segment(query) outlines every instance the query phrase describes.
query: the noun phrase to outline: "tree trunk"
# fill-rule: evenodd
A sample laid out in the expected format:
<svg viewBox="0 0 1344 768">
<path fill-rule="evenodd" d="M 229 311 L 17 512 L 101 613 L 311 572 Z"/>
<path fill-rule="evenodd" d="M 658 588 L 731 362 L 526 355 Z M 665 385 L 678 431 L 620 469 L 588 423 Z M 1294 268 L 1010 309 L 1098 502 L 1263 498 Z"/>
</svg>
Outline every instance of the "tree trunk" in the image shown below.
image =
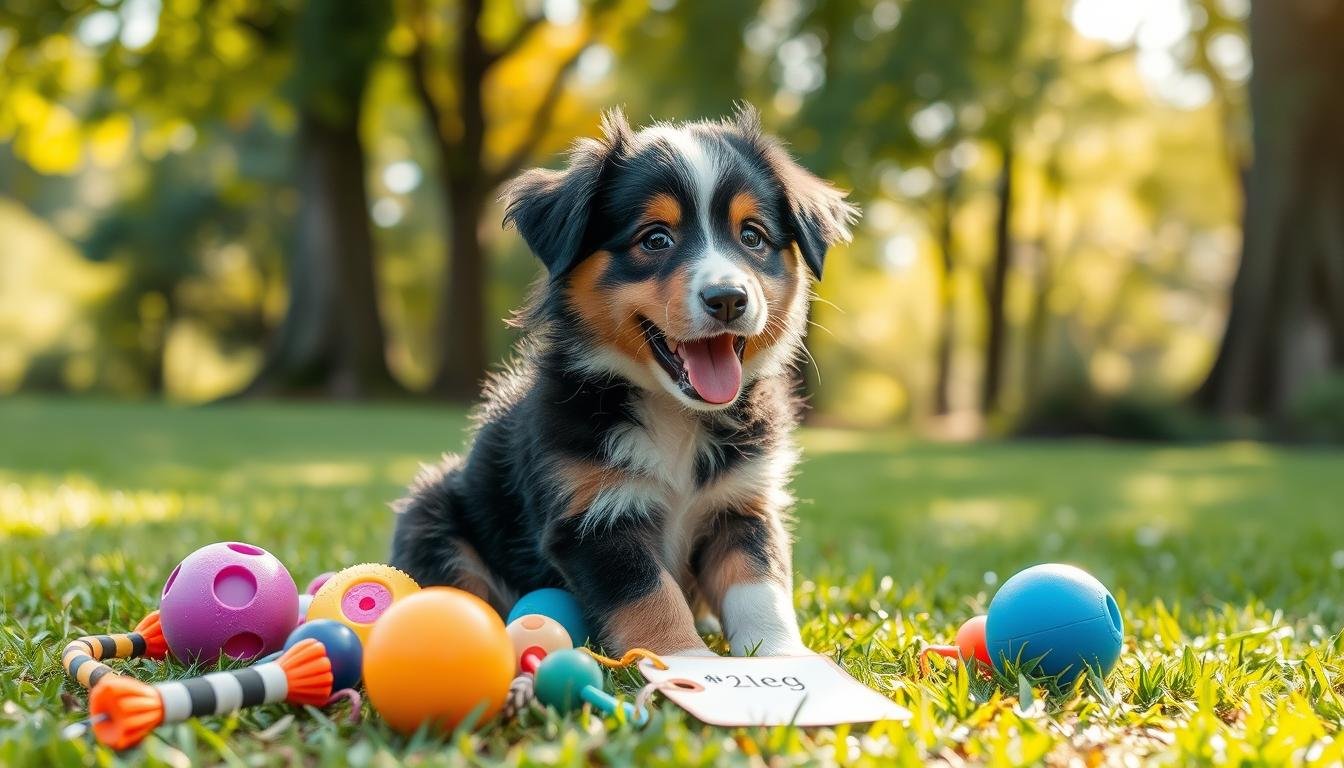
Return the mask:
<svg viewBox="0 0 1344 768">
<path fill-rule="evenodd" d="M 288 278 L 289 300 L 284 320 L 259 373 L 242 394 L 314 394 L 353 398 L 401 391 L 386 364 L 384 328 L 378 310 L 373 244 L 365 179 L 365 154 L 358 130 L 369 70 L 382 53 L 391 10 L 385 3 L 344 3 L 340 0 L 305 0 L 296 28 L 295 67 L 290 84 L 299 118 L 295 167 L 300 204 L 295 241 L 291 249 Z"/>
<path fill-rule="evenodd" d="M 1254 159 L 1246 181 L 1243 256 L 1233 288 L 1227 328 L 1214 367 L 1195 399 L 1207 408 L 1223 416 L 1256 416 L 1279 420 L 1304 384 L 1333 368 L 1344 366 L 1344 151 L 1344 103 L 1337 90 L 1344 77 L 1344 3 L 1309 0 L 1256 0 L 1252 5 L 1250 29 L 1254 67 L 1250 87 Z"/>
<path fill-rule="evenodd" d="M 995 234 L 994 254 L 987 297 L 988 333 L 986 346 L 981 398 L 981 413 L 987 417 L 991 416 L 998 410 L 1000 403 L 1006 328 L 1005 300 L 1007 276 L 1011 266 L 1012 244 L 1011 226 L 1014 159 L 1014 150 L 1011 139 L 1004 144 L 1001 171 L 997 186 L 998 207 Z"/>
<path fill-rule="evenodd" d="M 959 179 L 955 173 L 945 180 L 943 187 L 943 197 L 938 240 L 943 262 L 943 271 L 941 287 L 942 313 L 941 333 L 937 353 L 937 368 L 934 397 L 934 413 L 938 416 L 946 415 L 951 411 L 950 390 L 955 343 L 956 319 L 954 238 L 953 224 L 955 201 Z"/>
<path fill-rule="evenodd" d="M 1053 223 L 1060 218 L 1062 211 L 1060 190 L 1062 182 L 1058 151 L 1051 156 L 1045 167 L 1046 192 L 1042 207 L 1042 216 L 1037 235 L 1036 271 L 1031 314 L 1026 333 L 1023 388 L 1029 407 L 1034 406 L 1039 397 L 1047 361 L 1046 349 L 1050 327 L 1050 294 L 1053 289 L 1056 244 L 1053 235 Z"/>
<path fill-rule="evenodd" d="M 300 117 L 297 170 L 300 199 L 297 234 L 289 265 L 289 301 L 285 317 L 262 369 L 243 394 L 325 394 L 349 398 L 391 393 L 399 389 L 386 364 L 383 327 L 378 310 L 372 239 L 369 225 L 363 148 L 358 133 L 359 109 L 351 109 L 347 117 L 334 123 L 306 111 Z"/>
<path fill-rule="evenodd" d="M 457 402 L 468 402 L 477 397 L 488 363 L 486 321 L 486 294 L 485 253 L 478 236 L 478 228 L 484 202 L 474 189 L 453 187 L 447 202 L 451 224 L 448 256 L 436 325 L 436 335 L 442 355 L 432 389 L 435 394 Z"/>
<path fill-rule="evenodd" d="M 442 356 L 431 389 L 435 394 L 461 403 L 476 398 L 487 367 L 485 320 L 486 263 L 477 228 L 490 190 L 486 181 L 483 154 L 486 124 L 481 87 L 492 60 L 478 29 L 483 7 L 483 0 L 464 0 L 458 25 L 458 112 L 461 125 L 459 140 L 451 143 L 439 140 L 451 233 L 435 329 Z"/>
</svg>

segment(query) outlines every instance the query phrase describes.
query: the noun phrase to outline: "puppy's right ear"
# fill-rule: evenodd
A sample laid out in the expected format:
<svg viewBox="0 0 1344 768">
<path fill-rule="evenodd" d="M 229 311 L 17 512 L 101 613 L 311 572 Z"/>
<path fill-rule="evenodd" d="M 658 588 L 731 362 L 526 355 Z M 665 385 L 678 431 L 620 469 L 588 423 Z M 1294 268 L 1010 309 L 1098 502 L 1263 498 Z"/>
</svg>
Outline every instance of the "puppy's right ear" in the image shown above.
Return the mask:
<svg viewBox="0 0 1344 768">
<path fill-rule="evenodd" d="M 551 281 L 562 277 L 588 254 L 584 237 L 588 231 L 596 191 L 610 163 L 627 148 L 633 133 L 619 108 L 605 112 L 601 122 L 604 139 L 580 139 L 569 152 L 567 166 L 564 170 L 534 169 L 525 172 L 508 184 L 501 196 L 506 205 L 504 224 L 516 227 L 530 248 L 546 266 Z"/>
</svg>

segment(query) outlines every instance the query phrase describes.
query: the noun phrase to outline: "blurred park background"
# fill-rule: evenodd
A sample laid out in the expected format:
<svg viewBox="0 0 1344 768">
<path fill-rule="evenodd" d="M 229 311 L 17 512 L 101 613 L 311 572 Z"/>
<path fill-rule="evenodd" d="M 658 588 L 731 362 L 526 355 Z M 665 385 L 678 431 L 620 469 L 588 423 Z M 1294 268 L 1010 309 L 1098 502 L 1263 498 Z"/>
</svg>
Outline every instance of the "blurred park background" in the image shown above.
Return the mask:
<svg viewBox="0 0 1344 768">
<path fill-rule="evenodd" d="M 0 393 L 49 392 L 196 402 L 255 396 L 470 401 L 484 372 L 504 356 L 514 333 L 500 321 L 521 304 L 539 269 L 516 234 L 500 229 L 500 182 L 529 165 L 555 165 L 574 137 L 594 134 L 601 109 L 622 104 L 635 122 L 721 116 L 746 99 L 810 168 L 851 190 L 866 212 L 853 245 L 833 252 L 814 307 L 806 385 L 817 424 L 907 426 L 948 435 L 1096 433 L 1145 438 L 1245 435 L 1344 440 L 1344 35 L 1344 4 L 1336 0 L 404 0 L 6 0 L 0 7 Z"/>
<path fill-rule="evenodd" d="M 480 378 L 506 355 L 514 333 L 504 322 L 542 270 L 515 233 L 500 228 L 499 185 L 522 167 L 557 164 L 574 138 L 595 134 L 600 111 L 621 104 L 634 123 L 721 116 L 748 100 L 809 168 L 851 190 L 865 213 L 852 245 L 832 251 L 813 308 L 803 386 L 813 406 L 800 438 L 795 599 L 808 644 L 918 714 L 906 731 L 750 731 L 728 738 L 664 708 L 656 728 L 500 726 L 444 752 L 432 741 L 397 742 L 375 718 L 358 725 L 270 708 L 160 732 L 143 755 L 153 764 L 345 765 L 536 764 L 889 764 L 942 758 L 946 763 L 1126 765 L 1152 757 L 1174 764 L 1340 764 L 1344 668 L 1341 451 L 1228 438 L 1344 442 L 1344 0 L 0 0 L 0 585 L 0 766 L 107 765 L 120 760 L 61 734 L 83 711 L 81 688 L 61 674 L 56 639 L 130 626 L 156 603 L 164 577 L 186 553 L 213 540 L 249 540 L 276 553 L 297 579 L 386 555 L 392 525 L 386 509 L 426 459 L 461 446 Z M 918 651 L 980 612 L 1009 573 L 1044 560 L 1078 563 L 1114 589 L 1127 625 L 1126 655 L 1104 690 L 1041 709 L 1030 690 L 914 677 Z M 939 442 L 926 439 L 1013 435 L 1084 439 Z"/>
</svg>

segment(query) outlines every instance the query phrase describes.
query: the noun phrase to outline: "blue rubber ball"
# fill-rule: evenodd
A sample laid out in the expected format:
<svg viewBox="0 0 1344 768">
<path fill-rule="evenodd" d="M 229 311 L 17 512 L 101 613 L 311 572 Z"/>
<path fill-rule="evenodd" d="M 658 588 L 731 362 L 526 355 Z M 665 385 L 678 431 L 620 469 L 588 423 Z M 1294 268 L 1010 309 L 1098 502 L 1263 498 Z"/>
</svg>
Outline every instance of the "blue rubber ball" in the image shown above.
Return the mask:
<svg viewBox="0 0 1344 768">
<path fill-rule="evenodd" d="M 1060 564 L 1042 564 L 1019 572 L 1004 583 L 990 603 L 986 628 L 986 641 L 992 662 L 1001 672 L 1006 662 L 1027 662 L 1040 658 L 1037 672 L 1043 676 L 1058 676 L 1061 686 L 1071 685 L 1088 667 L 1097 670 L 1103 677 L 1113 669 L 1119 659 L 1123 638 L 1123 621 L 1114 598 L 1103 584 L 1087 572 L 1072 566 Z"/>
<path fill-rule="evenodd" d="M 357 635 L 350 628 L 339 622 L 328 619 L 315 619 L 299 626 L 287 638 L 284 647 L 287 650 L 302 640 L 309 638 L 315 639 L 323 645 L 332 666 L 333 681 L 332 692 L 354 687 L 360 682 L 362 669 L 362 645 Z"/>
<path fill-rule="evenodd" d="M 544 588 L 528 593 L 520 598 L 510 611 L 505 624 L 511 624 L 520 617 L 531 614 L 539 614 L 555 620 L 563 626 L 577 647 L 586 644 L 590 634 L 582 609 L 576 599 L 566 590 L 555 588 Z"/>
</svg>

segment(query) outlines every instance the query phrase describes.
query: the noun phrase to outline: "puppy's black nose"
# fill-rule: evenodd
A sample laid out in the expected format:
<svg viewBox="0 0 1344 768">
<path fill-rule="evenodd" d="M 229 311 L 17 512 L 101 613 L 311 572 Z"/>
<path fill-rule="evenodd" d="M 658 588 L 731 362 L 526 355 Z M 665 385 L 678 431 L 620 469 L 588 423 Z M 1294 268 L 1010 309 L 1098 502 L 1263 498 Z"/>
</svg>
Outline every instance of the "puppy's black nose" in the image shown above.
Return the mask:
<svg viewBox="0 0 1344 768">
<path fill-rule="evenodd" d="M 709 285 L 700 292 L 701 299 L 708 313 L 724 323 L 730 323 L 743 315 L 748 304 L 748 294 L 743 286 L 729 284 Z"/>
</svg>

